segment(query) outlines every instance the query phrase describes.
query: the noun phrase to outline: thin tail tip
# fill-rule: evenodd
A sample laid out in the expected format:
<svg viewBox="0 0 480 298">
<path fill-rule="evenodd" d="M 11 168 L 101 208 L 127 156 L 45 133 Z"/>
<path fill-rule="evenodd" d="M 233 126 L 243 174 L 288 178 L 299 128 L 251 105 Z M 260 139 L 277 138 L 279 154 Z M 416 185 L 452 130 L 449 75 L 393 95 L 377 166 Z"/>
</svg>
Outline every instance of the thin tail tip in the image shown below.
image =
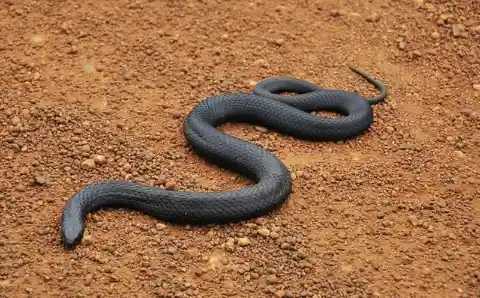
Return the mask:
<svg viewBox="0 0 480 298">
<path fill-rule="evenodd" d="M 356 73 L 361 72 L 361 70 L 357 68 L 352 66 L 348 66 L 350 70 L 354 71 L 352 72 L 358 72 Z"/>
<path fill-rule="evenodd" d="M 381 83 L 365 72 L 359 69 L 352 66 L 349 66 L 350 70 L 351 70 L 359 75 L 372 84 L 376 87 L 376 89 L 380 91 L 380 94 L 373 98 L 365 98 L 371 105 L 376 104 L 382 101 L 385 101 L 388 95 L 388 92 L 386 86 L 382 83 Z"/>
<path fill-rule="evenodd" d="M 378 84 L 379 84 L 373 77 L 364 71 L 359 68 L 351 66 L 348 66 L 350 70 L 358 74 L 363 77 L 369 81 L 373 81 Z"/>
</svg>

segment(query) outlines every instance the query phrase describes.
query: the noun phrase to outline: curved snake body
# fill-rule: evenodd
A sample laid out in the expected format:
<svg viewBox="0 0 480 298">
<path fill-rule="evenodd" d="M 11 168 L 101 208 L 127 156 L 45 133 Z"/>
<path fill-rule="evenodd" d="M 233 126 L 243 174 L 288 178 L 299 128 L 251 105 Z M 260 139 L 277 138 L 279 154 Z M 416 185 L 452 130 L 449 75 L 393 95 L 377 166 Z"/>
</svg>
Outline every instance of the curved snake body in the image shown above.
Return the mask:
<svg viewBox="0 0 480 298">
<path fill-rule="evenodd" d="M 221 192 L 190 192 L 167 190 L 133 182 L 112 180 L 102 181 L 88 185 L 77 193 L 67 202 L 61 217 L 61 236 L 65 248 L 72 248 L 82 239 L 85 225 L 85 216 L 90 212 L 103 208 L 125 208 L 137 210 L 167 222 L 186 224 L 218 224 L 235 222 L 261 216 L 271 212 L 283 204 L 290 195 L 292 184 L 290 174 L 286 167 L 276 156 L 260 147 L 217 130 L 216 126 L 231 121 L 248 122 L 262 125 L 303 140 L 320 141 L 331 141 L 344 140 L 358 136 L 367 131 L 373 122 L 373 110 L 370 106 L 386 98 L 386 88 L 361 71 L 352 69 L 374 85 L 382 92 L 375 99 L 366 99 L 355 93 L 339 90 L 327 90 L 302 80 L 285 77 L 270 78 L 258 83 L 252 94 L 236 93 L 218 95 L 208 98 L 197 105 L 184 121 L 184 134 L 195 153 L 216 165 L 239 173 L 256 182 L 256 184 L 237 190 Z M 315 110 L 329 110 L 345 115 L 339 118 L 320 118 L 309 113 Z M 281 92 L 294 92 L 298 95 L 288 96 L 280 95 Z"/>
</svg>

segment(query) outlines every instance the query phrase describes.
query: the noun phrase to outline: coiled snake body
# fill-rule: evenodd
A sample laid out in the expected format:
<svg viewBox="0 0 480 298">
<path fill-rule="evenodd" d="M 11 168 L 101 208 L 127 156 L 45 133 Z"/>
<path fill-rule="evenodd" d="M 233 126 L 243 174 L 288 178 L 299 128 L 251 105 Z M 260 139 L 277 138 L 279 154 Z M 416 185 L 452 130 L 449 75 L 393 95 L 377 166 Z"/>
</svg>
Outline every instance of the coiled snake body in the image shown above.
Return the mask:
<svg viewBox="0 0 480 298">
<path fill-rule="evenodd" d="M 242 174 L 257 183 L 242 189 L 223 192 L 188 192 L 167 190 L 137 183 L 125 181 L 107 180 L 88 185 L 73 196 L 66 204 L 61 217 L 61 236 L 65 248 L 73 248 L 82 239 L 85 225 L 85 216 L 90 212 L 103 208 L 126 208 L 139 211 L 167 222 L 187 224 L 219 224 L 240 221 L 268 214 L 283 204 L 290 195 L 292 182 L 288 169 L 275 155 L 255 145 L 229 135 L 216 129 L 217 126 L 228 121 L 238 121 L 259 124 L 303 140 L 320 141 L 344 140 L 358 136 L 365 132 L 373 122 L 373 111 L 371 105 L 383 100 L 387 94 L 385 87 L 361 71 L 351 68 L 381 91 L 375 99 L 366 99 L 355 93 L 339 90 L 327 90 L 302 80 L 284 77 L 269 78 L 258 83 L 252 94 L 242 93 L 223 94 L 208 98 L 197 105 L 184 121 L 184 134 L 194 152 L 216 165 Z M 345 116 L 338 118 L 321 118 L 308 113 L 315 110 L 325 110 L 334 111 Z M 296 92 L 293 96 L 280 95 L 281 92 Z"/>
</svg>

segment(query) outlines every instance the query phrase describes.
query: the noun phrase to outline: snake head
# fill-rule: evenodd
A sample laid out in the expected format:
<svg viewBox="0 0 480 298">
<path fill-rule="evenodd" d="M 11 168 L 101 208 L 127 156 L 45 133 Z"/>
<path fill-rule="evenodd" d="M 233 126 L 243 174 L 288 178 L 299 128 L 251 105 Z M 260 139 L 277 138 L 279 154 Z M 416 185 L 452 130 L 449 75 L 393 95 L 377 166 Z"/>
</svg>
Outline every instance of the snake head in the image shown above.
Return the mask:
<svg viewBox="0 0 480 298">
<path fill-rule="evenodd" d="M 62 238 L 64 247 L 68 249 L 74 248 L 78 243 L 82 240 L 84 231 L 83 224 L 79 224 L 73 225 L 70 224 L 64 225 L 66 223 L 62 224 L 61 233 Z"/>
<path fill-rule="evenodd" d="M 61 237 L 63 241 L 63 244 L 66 249 L 71 249 L 75 247 L 83 238 L 84 230 L 85 225 L 82 217 L 78 216 L 73 216 L 67 212 L 63 214 L 62 218 L 61 229 Z"/>
</svg>

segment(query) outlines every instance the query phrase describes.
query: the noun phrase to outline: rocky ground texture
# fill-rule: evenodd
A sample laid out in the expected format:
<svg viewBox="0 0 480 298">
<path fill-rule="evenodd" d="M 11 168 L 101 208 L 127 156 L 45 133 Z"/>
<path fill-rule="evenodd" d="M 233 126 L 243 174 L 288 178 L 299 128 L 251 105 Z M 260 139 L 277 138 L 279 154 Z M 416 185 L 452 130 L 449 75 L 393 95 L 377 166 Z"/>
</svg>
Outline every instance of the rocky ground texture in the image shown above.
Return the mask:
<svg viewBox="0 0 480 298">
<path fill-rule="evenodd" d="M 319 0 L 183 1 L 127 0 L 68 1 L 1 0 L 0 11 L 0 297 L 454 297 L 480 297 L 480 17 L 479 0 L 388 1 Z M 377 91 L 348 69 L 348 65 L 361 68 L 389 87 L 389 99 L 375 107 L 375 122 L 369 132 L 355 140 L 336 143 L 308 143 L 261 128 L 243 124 L 227 124 L 220 128 L 274 152 L 291 169 L 295 190 L 287 204 L 270 216 L 233 225 L 213 227 L 175 227 L 133 211 L 100 211 L 88 217 L 86 237 L 74 251 L 64 251 L 59 238 L 59 218 L 66 199 L 90 182 L 111 178 L 131 180 L 177 190 L 211 191 L 241 188 L 251 182 L 240 176 L 211 166 L 190 151 L 182 133 L 184 116 L 202 99 L 221 92 L 251 91 L 257 81 L 273 75 L 288 75 L 308 80 L 324 87 L 350 90 L 372 97 Z"/>
</svg>

